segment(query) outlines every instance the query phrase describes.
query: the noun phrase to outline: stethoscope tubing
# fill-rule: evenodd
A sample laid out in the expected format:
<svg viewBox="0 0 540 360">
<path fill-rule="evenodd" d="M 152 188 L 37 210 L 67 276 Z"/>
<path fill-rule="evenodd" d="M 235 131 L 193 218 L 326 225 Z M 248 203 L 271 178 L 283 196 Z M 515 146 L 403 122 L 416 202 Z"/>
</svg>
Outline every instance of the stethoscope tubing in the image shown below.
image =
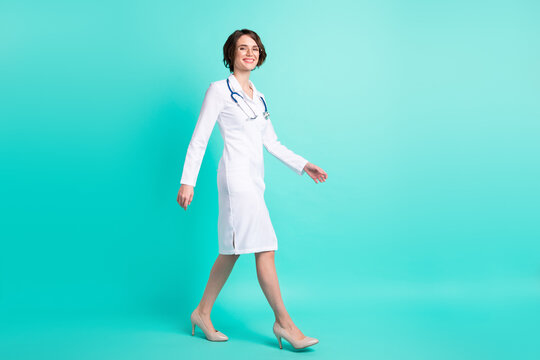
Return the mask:
<svg viewBox="0 0 540 360">
<path fill-rule="evenodd" d="M 255 112 L 247 102 L 242 95 L 237 92 L 233 91 L 230 86 L 229 80 L 227 77 L 227 84 L 229 89 L 231 93 L 231 97 L 236 104 L 245 112 L 239 104 L 237 100 L 236 100 L 234 96 L 235 94 L 241 97 L 245 104 L 248 106 L 255 116 L 256 117 L 253 117 L 249 116 L 246 112 L 246 115 L 248 115 L 250 119 L 254 119 L 258 117 L 258 116 Z M 262 96 L 260 96 L 260 98 L 264 105 L 265 109 L 265 116 L 266 120 L 268 118 L 268 114 L 266 102 Z"/>
</svg>

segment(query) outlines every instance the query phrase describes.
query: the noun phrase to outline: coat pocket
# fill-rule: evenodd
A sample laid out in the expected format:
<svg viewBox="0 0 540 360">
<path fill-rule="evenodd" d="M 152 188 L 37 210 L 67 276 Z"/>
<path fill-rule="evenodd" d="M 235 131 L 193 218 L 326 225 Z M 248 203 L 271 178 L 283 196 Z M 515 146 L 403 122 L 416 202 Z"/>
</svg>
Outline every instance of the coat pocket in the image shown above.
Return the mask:
<svg viewBox="0 0 540 360">
<path fill-rule="evenodd" d="M 253 125 L 260 133 L 264 133 L 265 130 L 268 124 L 268 121 L 264 118 L 263 114 L 259 114 L 257 118 L 254 120 L 253 121 Z"/>
</svg>

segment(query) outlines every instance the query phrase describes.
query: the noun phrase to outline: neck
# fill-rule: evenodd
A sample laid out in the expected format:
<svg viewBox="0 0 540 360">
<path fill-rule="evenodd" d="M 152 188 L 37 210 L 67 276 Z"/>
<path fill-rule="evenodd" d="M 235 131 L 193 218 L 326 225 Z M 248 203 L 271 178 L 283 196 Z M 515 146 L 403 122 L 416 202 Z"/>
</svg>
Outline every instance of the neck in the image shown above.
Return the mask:
<svg viewBox="0 0 540 360">
<path fill-rule="evenodd" d="M 249 88 L 249 78 L 251 71 L 247 71 L 235 70 L 233 73 L 234 77 L 235 76 L 239 83 L 243 88 Z"/>
</svg>

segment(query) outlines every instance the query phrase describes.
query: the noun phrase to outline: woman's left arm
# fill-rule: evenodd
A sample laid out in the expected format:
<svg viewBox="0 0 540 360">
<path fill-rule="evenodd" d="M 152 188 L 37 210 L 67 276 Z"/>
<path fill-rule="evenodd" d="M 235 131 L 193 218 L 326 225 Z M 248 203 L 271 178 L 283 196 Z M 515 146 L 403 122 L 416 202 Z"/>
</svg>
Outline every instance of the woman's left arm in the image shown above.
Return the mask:
<svg viewBox="0 0 540 360">
<path fill-rule="evenodd" d="M 263 135 L 263 143 L 266 149 L 273 155 L 298 174 L 302 176 L 305 171 L 317 184 L 317 181 L 322 182 L 326 180 L 327 176 L 326 172 L 319 167 L 311 163 L 306 159 L 290 150 L 279 141 L 274 129 L 273 125 L 270 119 L 267 119 L 268 123 Z"/>
</svg>

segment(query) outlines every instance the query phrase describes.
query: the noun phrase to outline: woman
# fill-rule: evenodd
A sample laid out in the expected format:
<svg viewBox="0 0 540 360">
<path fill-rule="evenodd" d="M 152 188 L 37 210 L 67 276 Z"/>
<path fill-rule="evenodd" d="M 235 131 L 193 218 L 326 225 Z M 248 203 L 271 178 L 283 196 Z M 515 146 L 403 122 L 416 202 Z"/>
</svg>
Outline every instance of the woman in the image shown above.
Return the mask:
<svg viewBox="0 0 540 360">
<path fill-rule="evenodd" d="M 325 171 L 288 149 L 278 141 L 268 114 L 264 96 L 249 79 L 251 71 L 263 64 L 267 55 L 259 36 L 253 31 L 242 29 L 231 34 L 224 45 L 224 64 L 231 72 L 227 79 L 212 82 L 206 92 L 199 117 L 187 151 L 177 201 L 186 211 L 192 200 L 198 174 L 210 135 L 217 120 L 224 142 L 224 151 L 219 163 L 217 175 L 219 202 L 218 231 L 219 255 L 213 266 L 201 301 L 191 315 L 192 331 L 194 336 L 195 324 L 201 328 L 209 341 L 226 341 L 228 337 L 215 329 L 210 319 L 212 307 L 240 254 L 255 253 L 257 276 L 263 291 L 275 314 L 274 332 L 282 349 L 281 337 L 285 338 L 296 348 L 303 348 L 318 343 L 317 339 L 305 336 L 295 325 L 286 310 L 281 295 L 274 263 L 274 254 L 277 249 L 277 240 L 264 199 L 264 185 L 263 147 L 300 175 L 307 173 L 316 183 L 326 181 L 327 175 Z"/>
</svg>

